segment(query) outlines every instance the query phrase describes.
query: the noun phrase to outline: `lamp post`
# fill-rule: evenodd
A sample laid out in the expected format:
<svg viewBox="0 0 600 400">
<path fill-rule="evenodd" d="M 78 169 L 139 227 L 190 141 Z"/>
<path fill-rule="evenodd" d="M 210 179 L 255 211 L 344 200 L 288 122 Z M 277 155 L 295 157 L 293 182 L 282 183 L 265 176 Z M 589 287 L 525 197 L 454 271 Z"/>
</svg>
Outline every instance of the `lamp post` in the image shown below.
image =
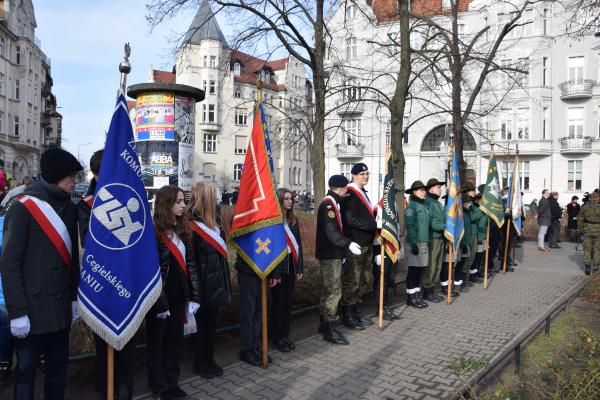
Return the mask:
<svg viewBox="0 0 600 400">
<path fill-rule="evenodd" d="M 80 160 L 80 150 L 82 146 L 83 148 L 83 146 L 91 144 L 91 142 L 86 142 L 88 143 L 80 144 L 78 147 L 77 158 L 79 162 Z"/>
</svg>

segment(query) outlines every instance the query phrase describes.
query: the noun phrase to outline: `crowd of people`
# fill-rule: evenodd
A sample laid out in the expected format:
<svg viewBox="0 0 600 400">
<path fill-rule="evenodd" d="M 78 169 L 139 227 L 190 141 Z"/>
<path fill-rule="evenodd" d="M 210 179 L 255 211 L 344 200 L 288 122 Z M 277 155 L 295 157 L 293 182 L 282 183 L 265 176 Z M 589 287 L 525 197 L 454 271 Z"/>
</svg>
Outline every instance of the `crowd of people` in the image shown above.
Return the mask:
<svg viewBox="0 0 600 400">
<path fill-rule="evenodd" d="M 0 265 L 7 314 L 16 354 L 14 399 L 33 400 L 36 368 L 42 354 L 45 360 L 44 395 L 47 399 L 64 399 L 69 347 L 69 333 L 72 323 L 78 319 L 77 294 L 80 243 L 84 248 L 103 152 L 98 150 L 89 161 L 94 177 L 85 196 L 76 206 L 70 198 L 83 168 L 74 156 L 62 149 L 49 149 L 41 155 L 40 177 L 23 191 L 8 209 L 5 217 Z M 155 192 L 153 218 L 162 282 L 162 294 L 146 316 L 145 331 L 148 386 L 160 400 L 168 400 L 187 397 L 178 384 L 184 349 L 184 316 L 194 314 L 198 331 L 192 335 L 194 372 L 207 380 L 225 373 L 215 360 L 216 323 L 220 308 L 231 302 L 232 289 L 226 241 L 221 226 L 217 189 L 213 183 L 200 182 L 193 186 L 187 205 L 183 190 L 175 186 L 166 186 Z M 341 175 L 333 175 L 328 182 L 329 188 L 316 213 L 316 253 L 322 284 L 319 331 L 327 342 L 346 346 L 350 342 L 338 328 L 339 322 L 351 330 L 363 330 L 375 322 L 361 311 L 361 303 L 379 287 L 380 269 L 384 265 L 383 319 L 399 319 L 390 305 L 398 264 L 381 253 L 377 238 L 381 219 L 365 188 L 371 175 L 366 164 L 358 163 L 351 169 L 352 181 Z M 488 275 L 498 273 L 505 257 L 507 271 L 513 271 L 516 264 L 510 255 L 517 235 L 513 229 L 508 242 L 504 240 L 505 231 L 478 208 L 485 187 L 466 183 L 462 189 L 464 233 L 450 265 L 442 193 L 445 182 L 432 178 L 426 182 L 415 181 L 406 192 L 409 196 L 405 212 L 405 251 L 407 305 L 420 310 L 443 300 L 451 284 L 451 296 L 458 296 L 483 280 L 486 242 L 489 246 Z M 296 347 L 290 337 L 290 323 L 295 284 L 303 278 L 304 259 L 299 221 L 294 211 L 299 195 L 282 188 L 277 191 L 285 229 L 294 248 L 288 247 L 288 255 L 270 274 L 271 303 L 269 335 L 273 346 L 282 352 L 294 351 Z M 261 280 L 241 256 L 235 262 L 240 300 L 240 360 L 254 366 L 261 366 Z M 131 342 L 115 354 L 115 393 L 117 399 L 133 399 L 135 346 Z M 597 266 L 600 219 L 598 196 L 596 192 L 590 196 L 591 201 L 573 217 L 590 241 L 586 248 L 594 248 Z M 96 389 L 106 397 L 107 344 L 96 334 L 97 370 Z M 539 205 L 541 238 L 556 221 L 545 190 Z M 57 226 L 69 248 L 69 259 L 59 249 L 40 221 L 40 214 Z M 506 221 L 512 229 L 511 212 L 506 212 Z M 541 241 L 540 251 L 548 248 Z M 509 203 L 504 189 L 504 201 Z"/>
</svg>

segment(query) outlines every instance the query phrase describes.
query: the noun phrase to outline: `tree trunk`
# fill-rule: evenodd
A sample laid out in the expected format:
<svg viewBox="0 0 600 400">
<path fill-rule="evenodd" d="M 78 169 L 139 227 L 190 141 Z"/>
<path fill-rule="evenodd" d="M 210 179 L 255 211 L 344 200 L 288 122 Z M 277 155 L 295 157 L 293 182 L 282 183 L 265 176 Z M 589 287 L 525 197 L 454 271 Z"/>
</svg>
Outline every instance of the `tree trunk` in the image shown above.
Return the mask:
<svg viewBox="0 0 600 400">
<path fill-rule="evenodd" d="M 462 91 L 461 82 L 463 69 L 460 48 L 460 42 L 458 32 L 458 1 L 453 3 L 452 12 L 453 16 L 452 21 L 452 39 L 451 43 L 452 71 L 452 79 L 451 83 L 452 91 L 452 130 L 454 138 L 454 144 L 459 172 L 459 177 L 461 185 L 463 185 L 466 167 L 466 163 L 464 159 L 463 150 L 464 139 L 463 134 L 462 111 L 462 105 L 461 101 Z"/>
<path fill-rule="evenodd" d="M 324 56 L 325 52 L 324 29 L 324 0 L 317 0 L 316 5 L 317 13 L 314 27 L 315 31 L 315 46 L 313 63 L 311 67 L 313 75 L 315 113 L 313 123 L 313 136 L 311 144 L 311 162 L 313 181 L 313 187 L 315 203 L 320 202 L 325 195 L 325 156 L 324 147 L 325 125 L 325 104 L 326 86 L 324 72 Z"/>
</svg>

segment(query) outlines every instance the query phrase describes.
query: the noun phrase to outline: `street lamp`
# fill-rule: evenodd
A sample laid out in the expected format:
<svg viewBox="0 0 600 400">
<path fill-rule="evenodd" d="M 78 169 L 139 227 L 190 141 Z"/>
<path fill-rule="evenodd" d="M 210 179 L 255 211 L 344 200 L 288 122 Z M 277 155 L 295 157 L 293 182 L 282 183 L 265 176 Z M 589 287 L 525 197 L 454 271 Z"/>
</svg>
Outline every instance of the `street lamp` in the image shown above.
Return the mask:
<svg viewBox="0 0 600 400">
<path fill-rule="evenodd" d="M 91 142 L 86 142 L 88 143 L 80 144 L 78 147 L 77 158 L 79 162 L 80 160 L 80 150 L 82 146 L 83 148 L 83 146 L 91 144 Z"/>
</svg>

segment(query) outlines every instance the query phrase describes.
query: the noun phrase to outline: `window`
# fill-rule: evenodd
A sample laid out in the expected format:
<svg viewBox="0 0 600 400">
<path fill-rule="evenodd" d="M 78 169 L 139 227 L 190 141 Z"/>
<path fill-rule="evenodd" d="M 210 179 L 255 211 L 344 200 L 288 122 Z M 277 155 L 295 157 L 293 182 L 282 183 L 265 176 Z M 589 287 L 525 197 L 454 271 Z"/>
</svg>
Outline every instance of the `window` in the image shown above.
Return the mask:
<svg viewBox="0 0 600 400">
<path fill-rule="evenodd" d="M 270 73 L 268 70 L 264 69 L 263 68 L 260 72 L 260 79 L 265 83 L 269 83 L 270 81 Z"/>
<path fill-rule="evenodd" d="M 217 151 L 217 136 L 218 135 L 214 134 L 205 133 L 204 135 L 203 142 L 203 151 L 206 153 L 216 153 Z"/>
<path fill-rule="evenodd" d="M 421 43 L 421 33 L 416 31 L 411 31 L 409 36 L 410 42 L 410 47 L 414 49 L 420 49 L 422 44 Z"/>
<path fill-rule="evenodd" d="M 357 13 L 357 9 L 355 4 L 351 4 L 345 7 L 345 15 L 346 19 L 353 19 L 355 18 Z"/>
<path fill-rule="evenodd" d="M 569 57 L 568 62 L 568 80 L 574 80 L 576 81 L 583 80 L 583 72 L 585 59 L 582 55 L 577 57 Z"/>
<path fill-rule="evenodd" d="M 3 133 L 4 131 L 4 112 L 0 111 L 0 133 Z"/>
<path fill-rule="evenodd" d="M 235 139 L 235 154 L 241 155 L 246 154 L 247 150 L 247 137 L 245 136 L 237 136 L 236 134 Z"/>
<path fill-rule="evenodd" d="M 521 185 L 521 189 L 524 190 L 529 190 L 529 184 L 530 180 L 529 173 L 529 161 L 520 161 L 520 165 Z"/>
<path fill-rule="evenodd" d="M 234 89 L 234 97 L 237 98 L 241 98 L 242 96 L 241 89 L 240 87 L 236 85 Z"/>
<path fill-rule="evenodd" d="M 203 83 L 203 89 L 205 92 L 205 94 L 209 94 L 213 95 L 216 94 L 216 81 L 214 80 L 208 80 L 210 81 L 204 80 Z"/>
<path fill-rule="evenodd" d="M 28 92 L 27 94 L 28 98 L 28 102 L 29 104 L 33 104 L 33 92 L 31 83 L 28 83 Z"/>
<path fill-rule="evenodd" d="M 550 14 L 548 9 L 544 9 L 543 12 L 543 35 L 547 35 L 550 34 L 550 26 L 549 22 Z"/>
<path fill-rule="evenodd" d="M 548 61 L 548 57 L 543 57 L 542 60 L 542 85 L 545 86 L 550 85 L 549 65 Z"/>
<path fill-rule="evenodd" d="M 344 82 L 343 97 L 344 102 L 352 100 L 358 100 L 362 98 L 360 85 L 357 79 L 350 79 Z"/>
<path fill-rule="evenodd" d="M 203 112 L 202 117 L 202 122 L 216 123 L 216 105 L 214 104 L 203 104 L 202 107 Z"/>
<path fill-rule="evenodd" d="M 235 181 L 239 181 L 241 178 L 243 166 L 243 164 L 239 163 L 234 165 L 234 169 L 233 178 Z"/>
<path fill-rule="evenodd" d="M 235 125 L 240 126 L 246 126 L 247 124 L 247 118 L 246 109 L 236 108 L 235 111 Z"/>
<path fill-rule="evenodd" d="M 440 152 L 446 152 L 449 148 L 449 140 L 452 129 L 452 125 L 449 124 L 445 125 L 440 125 L 431 130 L 424 138 L 421 147 L 421 151 Z M 476 151 L 476 143 L 472 135 L 467 131 L 463 129 L 463 151 Z"/>
<path fill-rule="evenodd" d="M 347 46 L 345 47 L 346 53 L 346 60 L 356 60 L 357 58 L 357 38 L 355 37 L 346 38 L 345 44 Z"/>
<path fill-rule="evenodd" d="M 32 120 L 28 119 L 26 121 L 26 137 L 28 142 L 30 141 L 31 135 L 31 121 Z"/>
<path fill-rule="evenodd" d="M 584 107 L 574 107 L 572 108 L 568 108 L 567 112 L 568 124 L 568 132 L 569 138 L 583 138 L 583 131 Z"/>
<path fill-rule="evenodd" d="M 567 190 L 570 191 L 577 190 L 581 190 L 582 186 L 582 160 L 569 160 L 568 163 L 568 181 Z"/>
<path fill-rule="evenodd" d="M 278 95 L 278 107 L 280 108 L 284 107 L 284 97 L 280 95 L 279 97 Z"/>
<path fill-rule="evenodd" d="M 14 116 L 14 130 L 13 132 L 14 136 L 19 136 L 19 118 L 18 116 Z"/>
<path fill-rule="evenodd" d="M 1 73 L 0 74 L 0 95 L 5 95 L 5 74 Z"/>
<path fill-rule="evenodd" d="M 0 56 L 3 57 L 4 57 L 5 53 L 5 43 L 6 45 L 5 39 L 4 37 L 0 37 Z"/>
<path fill-rule="evenodd" d="M 519 68 L 520 72 L 518 73 L 517 80 L 518 85 L 523 88 L 528 86 L 529 78 L 529 59 L 527 58 L 520 58 L 518 61 Z"/>
<path fill-rule="evenodd" d="M 512 132 L 513 128 L 513 119 L 511 110 L 502 110 L 500 113 L 500 127 L 501 139 L 505 140 L 509 140 L 513 138 Z"/>
<path fill-rule="evenodd" d="M 217 57 L 215 56 L 210 56 L 209 59 L 209 67 L 214 68 L 218 67 L 217 66 Z"/>
<path fill-rule="evenodd" d="M 459 24 L 458 23 L 457 28 L 458 37 L 460 41 L 464 41 L 465 37 L 466 29 L 465 24 Z"/>
<path fill-rule="evenodd" d="M 237 62 L 233 64 L 233 71 L 235 76 L 240 76 L 241 74 L 241 64 Z"/>
<path fill-rule="evenodd" d="M 484 27 L 487 28 L 488 28 L 489 25 L 488 18 L 487 16 L 485 17 L 484 18 Z M 487 29 L 485 32 L 485 41 L 488 42 L 489 40 L 489 29 Z"/>
<path fill-rule="evenodd" d="M 20 65 L 21 59 L 21 51 L 20 46 L 16 46 L 16 61 L 15 59 L 16 64 Z"/>
<path fill-rule="evenodd" d="M 361 119 L 343 119 L 342 122 L 343 133 L 342 138 L 342 144 L 347 145 L 353 145 L 355 146 L 360 144 L 362 125 Z"/>
<path fill-rule="evenodd" d="M 523 14 L 524 20 L 525 18 L 524 34 L 527 36 L 531 36 L 533 33 L 534 18 L 533 9 L 526 9 Z"/>
<path fill-rule="evenodd" d="M 512 85 L 513 79 L 512 81 L 511 74 L 506 70 L 505 70 L 501 72 L 500 83 L 500 85 L 502 89 L 509 89 Z M 512 62 L 508 59 L 503 59 L 505 60 L 501 60 L 500 65 L 501 63 L 501 68 L 505 69 L 511 66 Z"/>
<path fill-rule="evenodd" d="M 549 107 L 544 107 L 543 110 L 543 124 L 542 139 L 546 139 L 550 138 L 551 134 L 550 129 L 550 118 Z"/>
<path fill-rule="evenodd" d="M 20 80 L 16 79 L 15 80 L 15 94 L 14 98 L 17 100 L 21 99 L 20 98 Z"/>
<path fill-rule="evenodd" d="M 529 108 L 519 108 L 517 111 L 517 133 L 519 139 L 529 139 Z"/>
<path fill-rule="evenodd" d="M 340 174 L 344 176 L 348 179 L 350 180 L 351 178 L 351 170 L 354 164 L 352 163 L 340 163 Z"/>
<path fill-rule="evenodd" d="M 450 9 L 451 7 L 451 1 L 449 0 L 442 0 L 442 8 L 445 9 Z"/>
</svg>

